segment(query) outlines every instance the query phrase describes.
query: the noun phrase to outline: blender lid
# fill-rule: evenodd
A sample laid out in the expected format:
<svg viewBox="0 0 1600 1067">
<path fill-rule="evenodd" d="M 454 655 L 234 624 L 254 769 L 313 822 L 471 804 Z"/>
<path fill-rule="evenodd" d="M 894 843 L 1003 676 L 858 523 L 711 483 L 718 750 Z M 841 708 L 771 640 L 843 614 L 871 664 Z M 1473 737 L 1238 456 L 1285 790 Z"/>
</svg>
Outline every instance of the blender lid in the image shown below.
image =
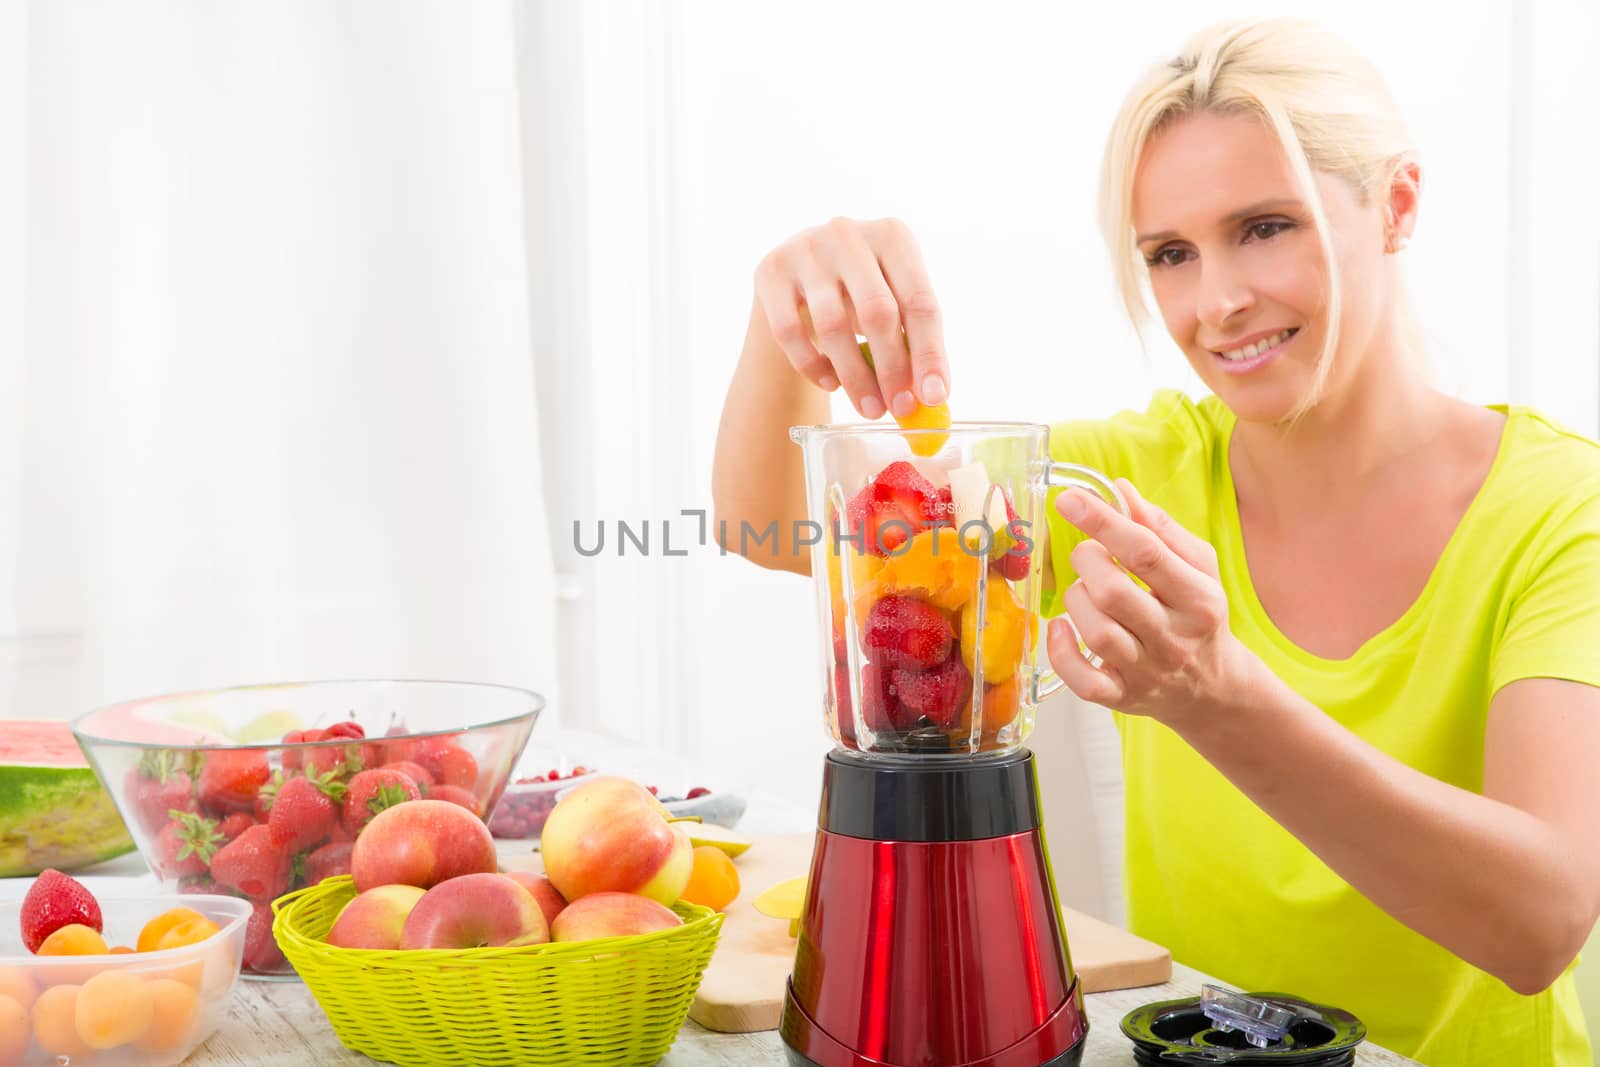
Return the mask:
<svg viewBox="0 0 1600 1067">
<path fill-rule="evenodd" d="M 1367 1036 L 1366 1026 L 1356 1016 L 1339 1008 L 1317 1004 L 1284 994 L 1270 992 L 1245 994 L 1208 984 L 1199 996 L 1149 1003 L 1125 1015 L 1120 1030 L 1135 1044 L 1134 1062 L 1147 1065 L 1186 1064 L 1276 1065 L 1287 1064 L 1326 1067 L 1354 1064 L 1355 1049 Z"/>
</svg>

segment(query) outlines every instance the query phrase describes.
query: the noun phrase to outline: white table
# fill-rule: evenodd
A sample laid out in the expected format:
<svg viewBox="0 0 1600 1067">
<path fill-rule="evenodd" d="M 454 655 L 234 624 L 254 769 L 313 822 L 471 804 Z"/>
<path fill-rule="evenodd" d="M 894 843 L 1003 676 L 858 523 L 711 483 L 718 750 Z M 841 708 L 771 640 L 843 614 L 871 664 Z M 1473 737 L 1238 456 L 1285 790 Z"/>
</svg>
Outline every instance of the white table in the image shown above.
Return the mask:
<svg viewBox="0 0 1600 1067">
<path fill-rule="evenodd" d="M 337 1065 L 366 1065 L 378 1062 L 342 1047 L 309 990 L 300 982 L 239 981 L 225 1025 L 185 1062 L 185 1067 L 333 1067 Z M 1150 1002 L 1199 995 L 1201 984 L 1212 979 L 1190 968 L 1175 963 L 1171 982 L 1160 985 L 1092 994 L 1085 997 L 1091 1027 L 1082 1067 L 1124 1067 L 1132 1062 L 1132 1044 L 1120 1033 L 1120 1020 L 1130 1010 Z M 687 1021 L 671 1051 L 660 1062 L 661 1067 L 696 1067 L 715 1064 L 724 1067 L 781 1067 L 787 1063 L 777 1031 L 723 1035 Z M 78 875 L 97 894 L 115 884 L 128 885 L 130 894 L 155 890 L 155 882 L 138 856 L 130 854 Z M 1364 1042 L 1355 1060 L 1362 1067 L 1389 1067 L 1417 1062 Z M 0 880 L 0 897 L 24 891 L 29 879 Z"/>
<path fill-rule="evenodd" d="M 227 1023 L 187 1062 L 185 1067 L 285 1067 L 367 1065 L 377 1062 L 341 1047 L 311 995 L 301 983 L 241 982 Z M 1132 1044 L 1120 1033 L 1120 1020 L 1127 1012 L 1148 1002 L 1197 995 L 1206 977 L 1195 970 L 1175 964 L 1172 982 L 1161 985 L 1087 995 L 1090 1030 L 1082 1067 L 1124 1067 L 1132 1062 Z M 723 1035 L 688 1022 L 660 1067 L 768 1067 L 781 1067 L 786 1061 L 777 1031 Z M 1356 1064 L 1367 1067 L 1415 1064 L 1411 1060 L 1364 1042 L 1357 1051 Z"/>
</svg>

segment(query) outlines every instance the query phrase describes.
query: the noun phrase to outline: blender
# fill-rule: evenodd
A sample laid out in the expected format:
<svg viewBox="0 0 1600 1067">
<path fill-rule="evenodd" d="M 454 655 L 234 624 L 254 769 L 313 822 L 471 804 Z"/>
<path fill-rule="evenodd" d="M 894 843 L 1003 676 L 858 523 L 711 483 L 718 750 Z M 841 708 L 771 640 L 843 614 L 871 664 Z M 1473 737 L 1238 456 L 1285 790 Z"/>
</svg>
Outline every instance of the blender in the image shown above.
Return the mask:
<svg viewBox="0 0 1600 1067">
<path fill-rule="evenodd" d="M 824 718 L 836 746 L 825 758 L 817 834 L 779 1033 L 794 1067 L 958 1067 L 1062 1067 L 1080 1062 L 1088 1021 L 1064 933 L 1042 826 L 1034 755 L 1024 747 L 1038 702 L 1063 684 L 1039 664 L 1044 512 L 1048 490 L 1069 486 L 1087 489 L 1128 511 L 1114 484 L 1094 469 L 1051 462 L 1043 424 L 959 422 L 943 429 L 849 426 L 793 427 L 790 436 L 803 450 L 817 603 Z"/>
</svg>

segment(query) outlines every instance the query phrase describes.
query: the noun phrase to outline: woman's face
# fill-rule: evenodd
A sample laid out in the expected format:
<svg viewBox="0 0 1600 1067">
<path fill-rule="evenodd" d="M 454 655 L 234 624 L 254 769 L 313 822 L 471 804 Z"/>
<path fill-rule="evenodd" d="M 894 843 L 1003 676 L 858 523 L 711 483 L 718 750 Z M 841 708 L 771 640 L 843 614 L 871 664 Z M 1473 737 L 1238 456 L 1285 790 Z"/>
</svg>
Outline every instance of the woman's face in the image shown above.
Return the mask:
<svg viewBox="0 0 1600 1067">
<path fill-rule="evenodd" d="M 1138 247 L 1148 263 L 1152 290 L 1168 331 L 1207 386 L 1242 420 L 1275 424 L 1293 417 L 1310 395 L 1327 325 L 1328 280 L 1310 208 L 1301 194 L 1280 144 L 1268 128 L 1254 117 L 1201 112 L 1176 121 L 1149 141 L 1135 178 L 1133 212 Z M 1339 394 L 1358 373 L 1387 314 L 1384 209 L 1377 203 L 1363 205 L 1349 182 L 1318 172 L 1315 176 L 1343 289 L 1338 348 L 1321 400 Z"/>
</svg>

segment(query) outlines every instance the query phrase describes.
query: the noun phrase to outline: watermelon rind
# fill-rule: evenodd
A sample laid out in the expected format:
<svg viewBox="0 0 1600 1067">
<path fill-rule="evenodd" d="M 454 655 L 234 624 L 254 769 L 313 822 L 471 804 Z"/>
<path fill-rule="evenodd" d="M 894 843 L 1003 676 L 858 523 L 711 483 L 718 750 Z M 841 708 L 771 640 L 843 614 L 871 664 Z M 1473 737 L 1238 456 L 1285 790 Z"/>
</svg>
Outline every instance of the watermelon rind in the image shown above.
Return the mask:
<svg viewBox="0 0 1600 1067">
<path fill-rule="evenodd" d="M 0 764 L 0 877 L 32 876 L 49 867 L 65 871 L 120 856 L 134 849 L 134 843 L 108 795 L 92 768 Z"/>
</svg>

